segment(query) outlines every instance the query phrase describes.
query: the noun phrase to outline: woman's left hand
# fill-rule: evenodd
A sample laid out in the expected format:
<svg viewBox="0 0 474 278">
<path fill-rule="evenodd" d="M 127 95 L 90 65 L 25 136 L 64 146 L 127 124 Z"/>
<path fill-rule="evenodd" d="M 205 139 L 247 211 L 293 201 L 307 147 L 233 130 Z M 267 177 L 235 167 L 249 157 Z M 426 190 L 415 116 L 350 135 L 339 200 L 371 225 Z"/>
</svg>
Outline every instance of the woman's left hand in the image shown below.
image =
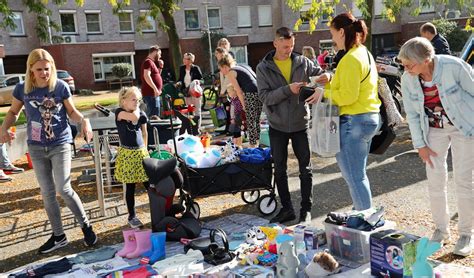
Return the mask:
<svg viewBox="0 0 474 278">
<path fill-rule="evenodd" d="M 323 94 L 323 89 L 318 87 L 319 88 L 315 88 L 315 92 L 309 97 L 304 101 L 310 104 L 313 104 L 319 101 Z"/>
<path fill-rule="evenodd" d="M 84 118 L 82 122 L 82 131 L 86 141 L 88 143 L 90 142 L 93 136 L 93 134 L 91 126 L 89 119 Z"/>
</svg>

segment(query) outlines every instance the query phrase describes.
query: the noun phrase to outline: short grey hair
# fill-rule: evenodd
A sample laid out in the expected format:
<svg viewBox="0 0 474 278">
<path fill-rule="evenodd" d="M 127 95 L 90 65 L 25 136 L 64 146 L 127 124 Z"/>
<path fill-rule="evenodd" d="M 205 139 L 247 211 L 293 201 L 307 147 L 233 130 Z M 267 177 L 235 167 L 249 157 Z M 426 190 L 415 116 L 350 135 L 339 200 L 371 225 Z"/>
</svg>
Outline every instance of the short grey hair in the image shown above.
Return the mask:
<svg viewBox="0 0 474 278">
<path fill-rule="evenodd" d="M 418 63 L 421 63 L 428 59 L 430 60 L 434 58 L 435 52 L 433 47 L 431 43 L 428 39 L 421 37 L 416 37 L 409 40 L 402 46 L 398 55 L 398 59 L 403 60 L 407 60 L 414 61 Z"/>
</svg>

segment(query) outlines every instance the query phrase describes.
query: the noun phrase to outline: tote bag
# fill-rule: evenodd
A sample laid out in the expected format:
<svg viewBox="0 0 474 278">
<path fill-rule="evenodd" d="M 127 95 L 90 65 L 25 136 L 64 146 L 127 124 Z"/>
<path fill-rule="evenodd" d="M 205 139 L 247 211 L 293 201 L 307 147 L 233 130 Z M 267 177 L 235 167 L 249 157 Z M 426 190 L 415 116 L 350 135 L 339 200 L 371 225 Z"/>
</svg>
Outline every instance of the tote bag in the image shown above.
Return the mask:
<svg viewBox="0 0 474 278">
<path fill-rule="evenodd" d="M 215 128 L 218 128 L 225 125 L 226 123 L 226 112 L 224 107 L 223 106 L 219 106 L 215 108 L 209 110 L 212 121 Z"/>
<path fill-rule="evenodd" d="M 338 106 L 332 104 L 331 98 L 327 99 L 321 96 L 317 103 L 313 106 L 312 123 L 310 131 L 310 142 L 312 151 L 323 157 L 328 157 L 335 156 L 340 151 L 339 110 Z"/>
</svg>

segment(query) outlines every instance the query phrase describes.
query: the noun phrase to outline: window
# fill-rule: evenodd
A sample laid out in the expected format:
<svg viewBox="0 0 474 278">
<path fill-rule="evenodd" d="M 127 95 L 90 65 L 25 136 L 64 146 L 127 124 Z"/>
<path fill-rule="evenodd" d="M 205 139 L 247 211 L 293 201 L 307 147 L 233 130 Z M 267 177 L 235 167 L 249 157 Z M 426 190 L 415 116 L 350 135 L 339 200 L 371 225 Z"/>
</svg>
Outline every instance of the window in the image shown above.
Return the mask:
<svg viewBox="0 0 474 278">
<path fill-rule="evenodd" d="M 119 28 L 120 32 L 134 32 L 133 21 L 132 11 L 121 11 L 118 16 L 119 18 Z"/>
<path fill-rule="evenodd" d="M 380 17 L 384 8 L 383 0 L 374 0 L 373 4 L 374 6 L 374 16 L 376 17 Z"/>
<path fill-rule="evenodd" d="M 330 53 L 334 52 L 333 51 L 333 41 L 331 40 L 320 40 L 319 43 L 319 52 L 321 53 L 325 51 L 326 50 Z"/>
<path fill-rule="evenodd" d="M 352 12 L 353 16 L 357 18 L 362 17 L 362 13 L 358 7 L 357 6 L 355 1 L 353 2 L 352 3 Z"/>
<path fill-rule="evenodd" d="M 324 0 L 324 2 L 326 6 L 330 6 L 332 9 L 332 13 L 327 14 L 325 13 L 322 18 L 322 22 L 326 22 L 329 21 L 329 17 L 334 17 L 336 14 L 336 6 L 335 6 L 333 1 L 328 0 Z"/>
<path fill-rule="evenodd" d="M 248 64 L 247 53 L 247 47 L 245 46 L 233 46 L 235 47 L 231 47 L 231 51 L 235 54 L 235 59 L 238 64 Z"/>
<path fill-rule="evenodd" d="M 132 65 L 132 75 L 135 79 L 135 71 L 134 64 L 133 60 L 134 52 L 125 52 L 123 53 L 100 53 L 92 54 L 93 59 L 93 63 L 94 77 L 95 81 L 103 81 L 113 77 L 111 69 L 115 64 L 120 63 L 127 63 Z"/>
<path fill-rule="evenodd" d="M 195 30 L 200 28 L 199 20 L 198 15 L 198 10 L 196 9 L 192 9 L 194 10 L 185 10 L 185 18 L 186 30 Z"/>
<path fill-rule="evenodd" d="M 85 11 L 87 33 L 100 33 L 102 32 L 101 27 L 101 22 L 100 11 Z"/>
<path fill-rule="evenodd" d="M 156 22 L 154 18 L 149 14 L 149 11 L 145 10 L 141 10 L 140 12 L 140 16 L 145 18 L 144 19 L 142 29 L 143 32 L 155 32 L 156 30 Z"/>
<path fill-rule="evenodd" d="M 65 34 L 73 34 L 77 33 L 76 26 L 76 12 L 74 11 L 60 11 L 61 33 Z"/>
<path fill-rule="evenodd" d="M 307 12 L 311 7 L 312 6 L 311 1 L 305 0 L 303 5 L 301 9 L 300 10 L 300 19 L 301 19 L 303 24 L 305 24 L 309 23 L 310 18 L 307 16 Z"/>
<path fill-rule="evenodd" d="M 250 6 L 239 6 L 237 7 L 238 21 L 238 27 L 251 27 L 251 21 Z"/>
<path fill-rule="evenodd" d="M 10 35 L 25 35 L 24 25 L 23 20 L 22 13 L 20 12 L 13 12 L 13 20 L 16 26 L 15 28 L 10 28 Z"/>
<path fill-rule="evenodd" d="M 220 13 L 220 9 L 218 8 L 209 8 L 208 7 L 207 12 L 209 23 L 209 27 L 210 29 L 221 28 L 221 22 Z"/>
<path fill-rule="evenodd" d="M 258 5 L 258 14 L 259 26 L 271 26 L 272 24 L 272 16 L 271 5 Z"/>
<path fill-rule="evenodd" d="M 424 6 L 422 7 L 420 6 L 421 10 L 420 13 L 431 13 L 435 12 L 434 6 L 431 2 L 429 5 L 430 6 Z M 419 1 L 419 6 L 420 4 L 421 6 L 421 1 Z"/>
</svg>

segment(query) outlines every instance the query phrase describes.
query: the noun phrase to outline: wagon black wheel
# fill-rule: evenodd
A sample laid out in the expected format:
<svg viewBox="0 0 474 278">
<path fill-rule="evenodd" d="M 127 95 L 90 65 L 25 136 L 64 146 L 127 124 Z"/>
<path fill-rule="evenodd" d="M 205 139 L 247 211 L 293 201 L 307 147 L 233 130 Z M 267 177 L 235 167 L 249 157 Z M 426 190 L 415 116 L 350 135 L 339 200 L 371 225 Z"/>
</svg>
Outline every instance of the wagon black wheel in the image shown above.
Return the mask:
<svg viewBox="0 0 474 278">
<path fill-rule="evenodd" d="M 258 202 L 258 210 L 264 215 L 269 215 L 275 212 L 277 207 L 277 202 L 275 196 L 270 194 L 266 194 L 266 195 L 261 196 Z"/>
<path fill-rule="evenodd" d="M 252 204 L 258 201 L 258 200 L 260 196 L 260 191 L 258 190 L 254 190 L 250 191 L 247 191 L 241 192 L 241 197 L 244 202 L 248 204 Z"/>
<path fill-rule="evenodd" d="M 200 215 L 200 207 L 198 203 L 194 201 L 193 201 L 191 205 L 187 205 L 186 208 L 186 212 L 188 212 L 192 214 L 196 219 L 199 219 Z"/>
</svg>

